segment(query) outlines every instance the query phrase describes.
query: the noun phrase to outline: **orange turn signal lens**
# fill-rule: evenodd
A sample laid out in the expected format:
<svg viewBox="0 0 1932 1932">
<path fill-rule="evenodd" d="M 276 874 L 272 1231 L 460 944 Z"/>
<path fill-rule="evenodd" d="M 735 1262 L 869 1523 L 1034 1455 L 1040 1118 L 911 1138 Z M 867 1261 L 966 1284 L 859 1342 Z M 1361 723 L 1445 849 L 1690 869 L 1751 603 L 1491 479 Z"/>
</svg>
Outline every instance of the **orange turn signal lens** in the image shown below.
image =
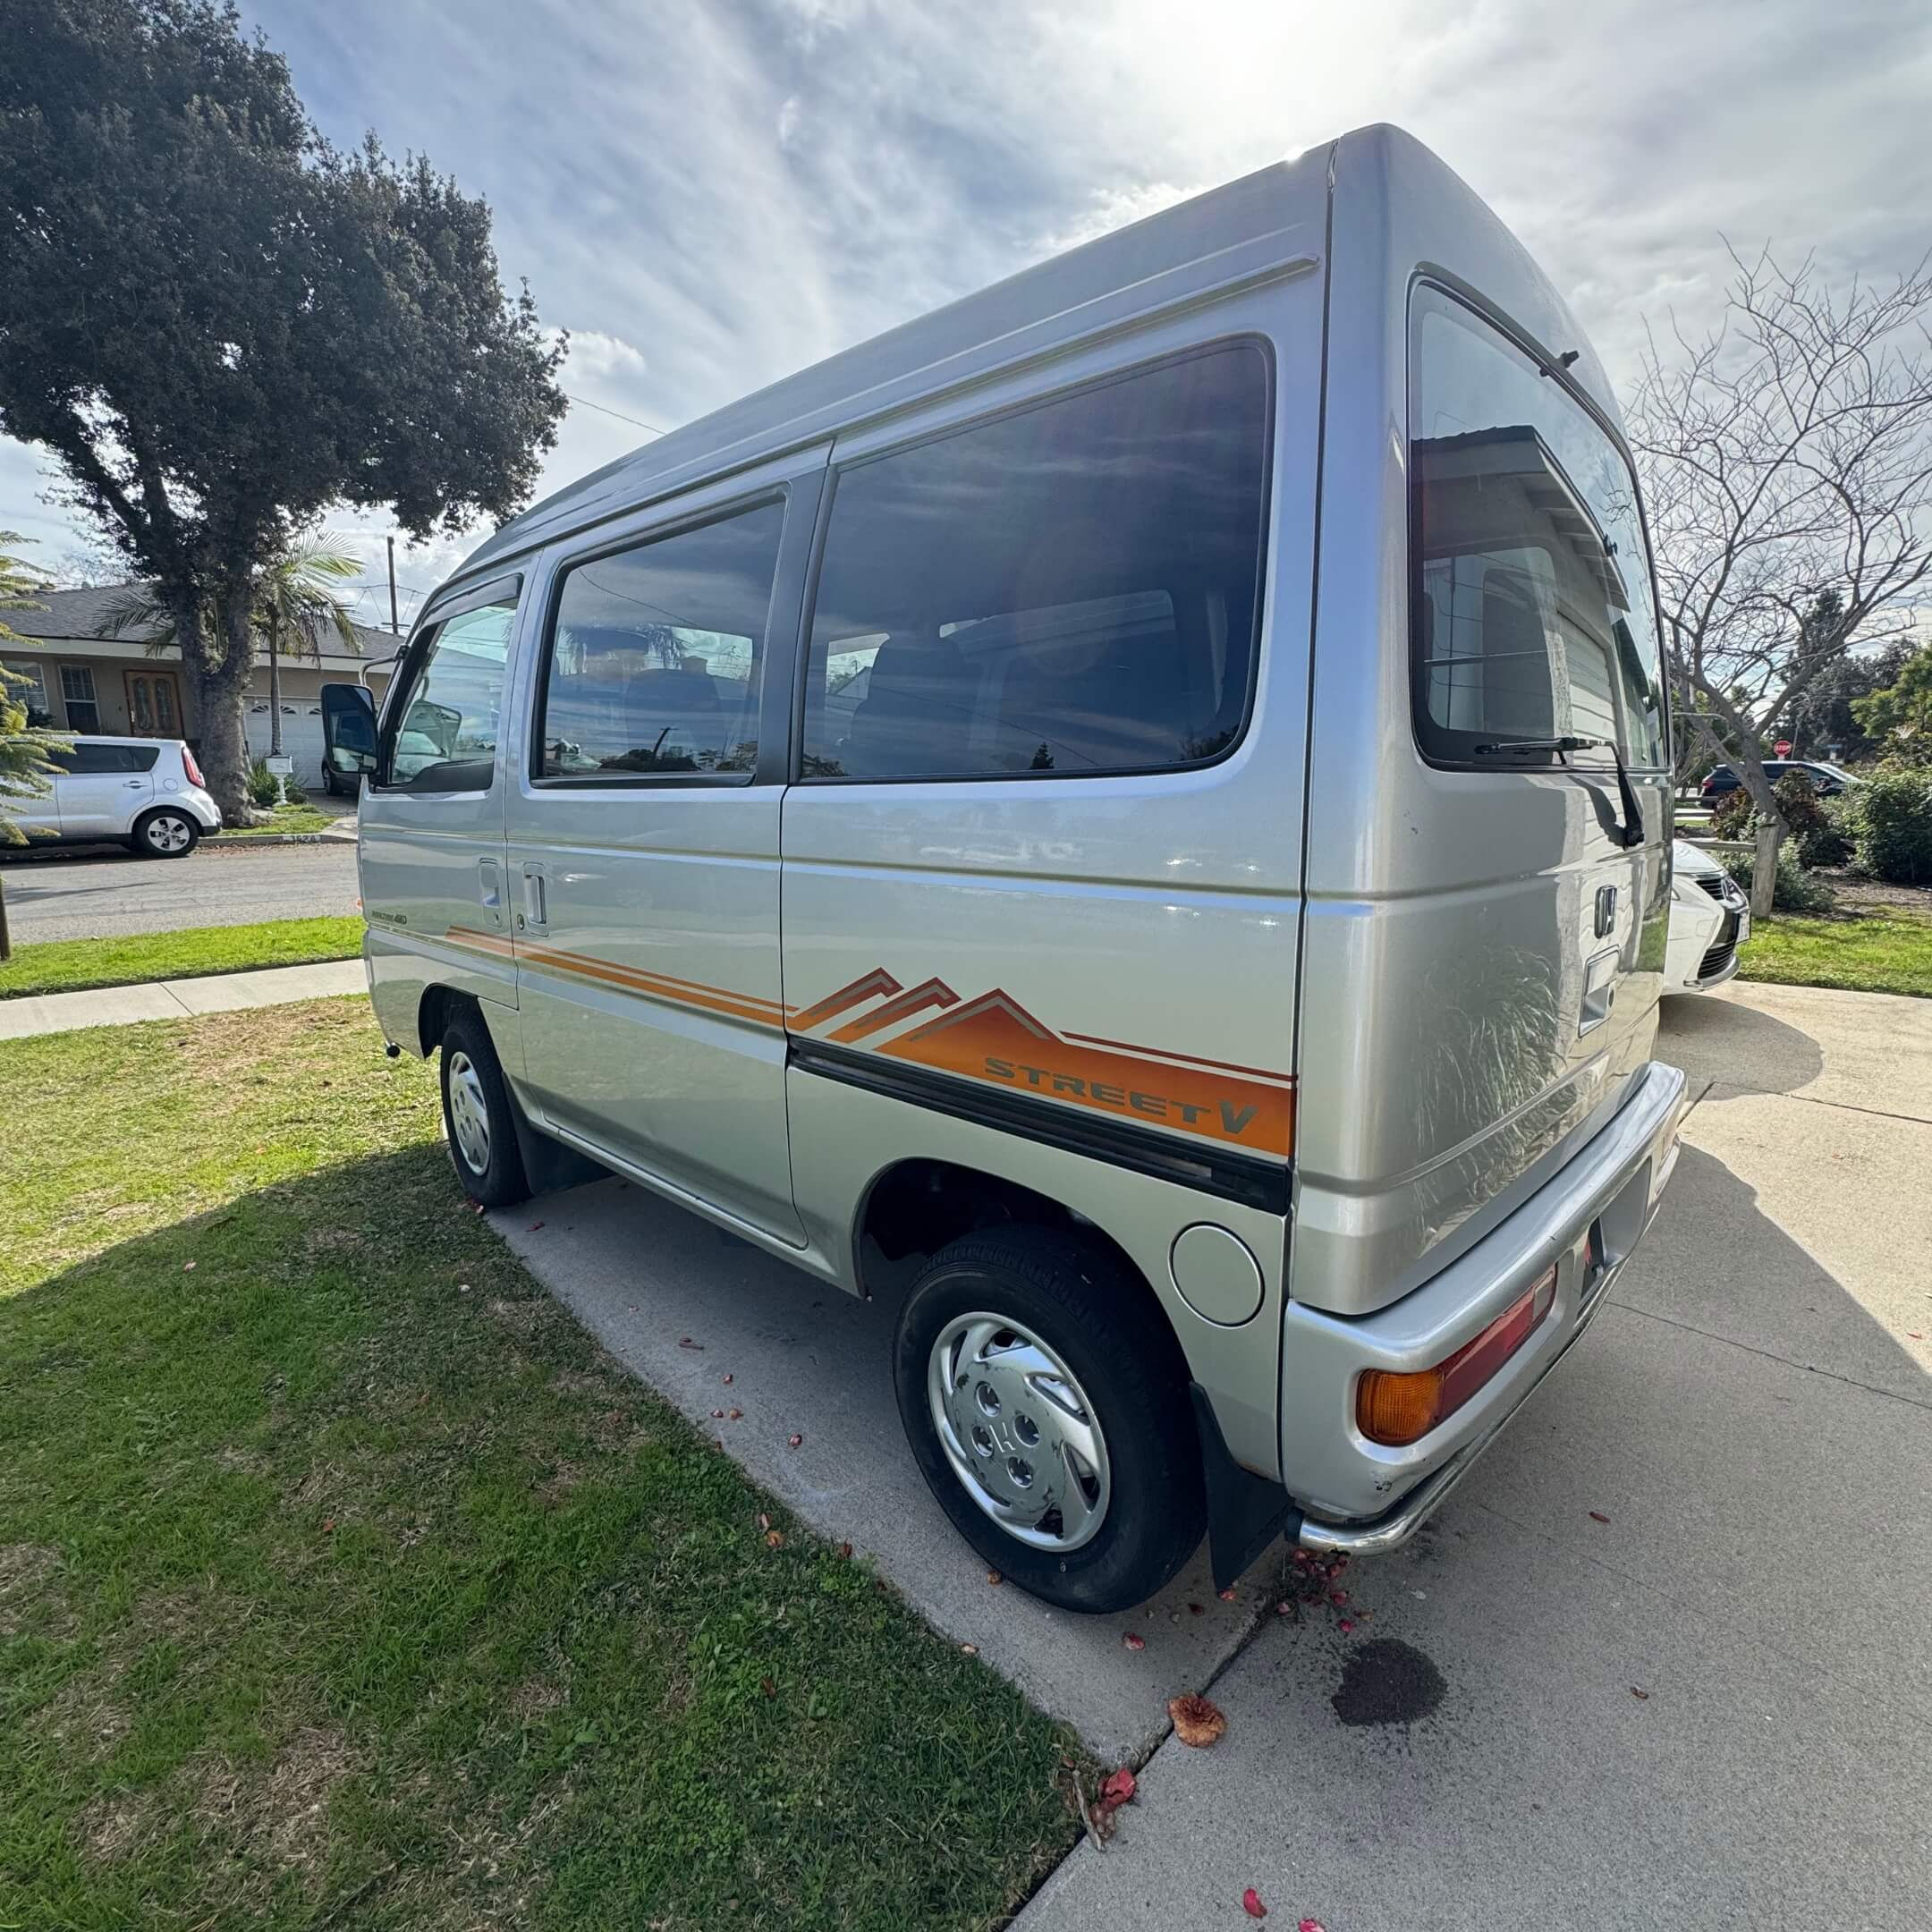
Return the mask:
<svg viewBox="0 0 1932 1932">
<path fill-rule="evenodd" d="M 1404 1446 L 1419 1439 L 1462 1406 L 1502 1368 L 1546 1318 L 1554 1301 L 1557 1268 L 1553 1265 L 1534 1286 L 1461 1350 L 1430 1368 L 1413 1372 L 1367 1370 L 1357 1385 L 1356 1423 L 1363 1436 L 1386 1446 Z"/>
</svg>

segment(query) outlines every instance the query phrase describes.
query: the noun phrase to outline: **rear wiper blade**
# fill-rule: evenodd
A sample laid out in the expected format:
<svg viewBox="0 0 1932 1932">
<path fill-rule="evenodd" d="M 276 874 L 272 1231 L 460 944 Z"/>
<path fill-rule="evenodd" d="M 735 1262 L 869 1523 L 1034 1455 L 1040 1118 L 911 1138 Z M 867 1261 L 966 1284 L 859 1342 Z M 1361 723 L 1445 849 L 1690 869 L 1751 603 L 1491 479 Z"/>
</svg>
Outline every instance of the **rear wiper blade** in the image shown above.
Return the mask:
<svg viewBox="0 0 1932 1932">
<path fill-rule="evenodd" d="M 1644 844 L 1647 834 L 1640 802 L 1620 749 L 1614 741 L 1566 735 L 1550 738 L 1507 740 L 1477 745 L 1474 750 L 1478 756 L 1515 751 L 1523 752 L 1564 753 L 1589 749 L 1606 750 L 1612 756 L 1618 784 L 1623 818 L 1615 831 L 1625 850 Z"/>
</svg>

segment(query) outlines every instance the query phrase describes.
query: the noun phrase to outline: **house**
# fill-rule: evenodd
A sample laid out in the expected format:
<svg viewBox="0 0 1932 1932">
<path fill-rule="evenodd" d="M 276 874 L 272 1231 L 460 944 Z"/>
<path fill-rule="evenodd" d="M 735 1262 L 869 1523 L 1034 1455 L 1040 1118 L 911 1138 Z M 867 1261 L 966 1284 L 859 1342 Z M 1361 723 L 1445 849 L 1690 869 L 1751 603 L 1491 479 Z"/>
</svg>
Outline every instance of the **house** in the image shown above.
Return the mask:
<svg viewBox="0 0 1932 1932">
<path fill-rule="evenodd" d="M 148 648 L 158 624 L 111 630 L 111 613 L 129 594 L 126 586 L 37 592 L 37 608 L 0 614 L 15 636 L 0 642 L 0 663 L 28 680 L 30 721 L 64 733 L 183 737 L 193 747 L 200 730 L 175 648 Z M 285 641 L 279 655 L 283 749 L 293 760 L 295 777 L 307 789 L 322 784 L 320 691 L 327 683 L 364 684 L 380 701 L 402 640 L 386 631 L 356 625 L 360 654 L 350 653 L 333 631 L 318 632 L 316 644 L 301 640 L 299 651 Z M 266 756 L 271 742 L 267 648 L 258 646 L 244 702 L 244 725 L 250 755 Z"/>
</svg>

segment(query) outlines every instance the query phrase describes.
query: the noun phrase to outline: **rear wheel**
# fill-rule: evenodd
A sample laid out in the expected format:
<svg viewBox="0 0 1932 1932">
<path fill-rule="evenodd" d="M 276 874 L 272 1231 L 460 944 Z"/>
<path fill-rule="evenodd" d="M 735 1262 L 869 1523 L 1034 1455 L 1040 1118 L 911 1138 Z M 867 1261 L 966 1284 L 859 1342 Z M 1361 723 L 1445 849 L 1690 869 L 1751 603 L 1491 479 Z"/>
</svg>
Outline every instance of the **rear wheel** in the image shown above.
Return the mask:
<svg viewBox="0 0 1932 1932">
<path fill-rule="evenodd" d="M 455 1174 L 470 1198 L 487 1208 L 507 1206 L 527 1199 L 530 1192 L 516 1134 L 512 1102 L 486 1025 L 479 1013 L 462 1010 L 452 1017 L 442 1041 L 440 1080 L 447 1142 Z"/>
<path fill-rule="evenodd" d="M 146 813 L 137 821 L 131 842 L 135 852 L 143 856 L 156 858 L 182 858 L 192 852 L 201 835 L 201 827 L 191 814 L 179 808 L 166 806 Z"/>
<path fill-rule="evenodd" d="M 986 1560 L 1030 1593 L 1065 1607 L 1089 1613 L 1114 1612 L 1141 1602 L 1172 1579 L 1198 1545 L 1206 1524 L 1199 1447 L 1178 1345 L 1141 1282 L 1098 1241 L 1054 1227 L 1021 1227 L 970 1235 L 941 1250 L 919 1278 L 901 1315 L 895 1350 L 895 1380 L 902 1420 L 928 1486 L 960 1532 Z"/>
</svg>

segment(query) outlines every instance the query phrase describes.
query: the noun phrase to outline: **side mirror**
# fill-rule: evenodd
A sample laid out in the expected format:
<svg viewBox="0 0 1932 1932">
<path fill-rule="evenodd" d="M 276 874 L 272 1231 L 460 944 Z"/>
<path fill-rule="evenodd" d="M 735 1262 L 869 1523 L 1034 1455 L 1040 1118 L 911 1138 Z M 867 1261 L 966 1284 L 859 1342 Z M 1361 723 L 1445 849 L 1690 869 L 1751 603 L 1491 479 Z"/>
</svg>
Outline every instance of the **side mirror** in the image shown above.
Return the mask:
<svg viewBox="0 0 1932 1932">
<path fill-rule="evenodd" d="M 365 686 L 325 684 L 321 695 L 325 761 L 331 770 L 344 776 L 373 774 L 377 763 L 377 727 L 373 699 Z"/>
</svg>

